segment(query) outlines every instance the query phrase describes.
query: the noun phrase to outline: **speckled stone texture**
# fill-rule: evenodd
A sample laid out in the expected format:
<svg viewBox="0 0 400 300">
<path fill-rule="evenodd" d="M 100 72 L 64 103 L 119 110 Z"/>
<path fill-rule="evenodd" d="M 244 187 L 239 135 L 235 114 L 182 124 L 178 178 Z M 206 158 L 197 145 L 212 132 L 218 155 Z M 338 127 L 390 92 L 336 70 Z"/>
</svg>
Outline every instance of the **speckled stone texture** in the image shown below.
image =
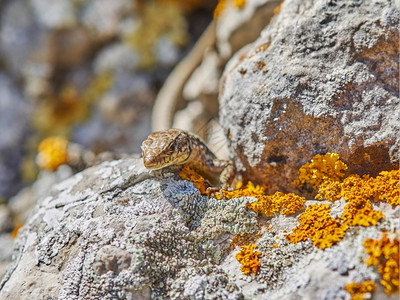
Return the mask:
<svg viewBox="0 0 400 300">
<path fill-rule="evenodd" d="M 337 152 L 348 165 L 350 173 L 377 175 L 379 171 L 397 168 L 400 131 L 399 96 L 399 37 L 398 33 L 399 9 L 388 0 L 360 1 L 349 0 L 335 1 L 320 1 L 288 0 L 283 2 L 281 10 L 264 30 L 256 41 L 240 50 L 228 63 L 220 87 L 220 122 L 229 133 L 236 165 L 247 179 L 268 185 L 269 193 L 278 190 L 293 190 L 291 183 L 297 174 L 297 170 L 317 153 Z"/>
<path fill-rule="evenodd" d="M 284 237 L 297 224 L 296 215 L 264 218 L 247 209 L 246 204 L 256 199 L 243 197 L 226 200 L 218 200 L 201 195 L 191 182 L 180 180 L 174 168 L 156 172 L 150 172 L 144 168 L 141 159 L 129 158 L 95 166 L 54 185 L 45 195 L 41 196 L 32 214 L 20 232 L 14 248 L 13 260 L 0 283 L 0 299 L 65 299 L 294 299 L 346 299 L 350 297 L 344 290 L 345 283 L 370 279 L 378 281 L 378 273 L 363 263 L 367 256 L 362 245 L 365 238 L 379 238 L 381 231 L 399 230 L 396 215 L 399 211 L 386 204 L 374 205 L 375 209 L 382 210 L 386 217 L 378 226 L 350 228 L 341 242 L 326 250 L 319 250 L 309 241 L 291 245 Z M 236 234 L 247 237 L 258 245 L 261 266 L 256 276 L 242 274 L 239 262 L 234 258 L 239 249 L 238 244 L 231 241 Z M 340 215 L 344 201 L 332 205 L 332 215 Z M 385 296 L 379 286 L 375 296 Z M 307 200 L 307 205 L 316 202 Z"/>
</svg>

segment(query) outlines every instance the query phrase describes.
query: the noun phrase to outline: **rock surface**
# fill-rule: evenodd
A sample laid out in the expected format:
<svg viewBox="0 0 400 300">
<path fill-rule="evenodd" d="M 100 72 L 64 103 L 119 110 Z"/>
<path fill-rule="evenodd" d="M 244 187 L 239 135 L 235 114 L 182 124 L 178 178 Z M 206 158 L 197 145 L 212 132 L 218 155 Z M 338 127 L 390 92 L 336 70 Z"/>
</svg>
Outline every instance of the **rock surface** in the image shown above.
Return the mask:
<svg viewBox="0 0 400 300">
<path fill-rule="evenodd" d="M 400 131 L 400 114 L 398 73 L 399 39 L 398 33 L 399 11 L 389 0 L 379 0 L 363 2 L 350 0 L 340 1 L 312 1 L 288 0 L 283 3 L 280 12 L 264 30 L 258 40 L 239 51 L 226 67 L 220 90 L 220 122 L 224 129 L 229 131 L 236 164 L 247 179 L 267 185 L 270 191 L 295 189 L 290 183 L 296 177 L 298 168 L 318 153 L 336 152 L 350 166 L 349 173 L 376 175 L 381 170 L 397 168 Z"/>
<path fill-rule="evenodd" d="M 32 108 L 27 98 L 23 96 L 11 78 L 0 71 L 0 127 L 1 131 L 0 138 L 0 198 L 7 198 L 16 193 L 22 185 L 22 181 L 19 170 L 25 153 L 24 144 L 31 130 L 28 121 Z"/>
<path fill-rule="evenodd" d="M 398 230 L 397 211 L 387 205 L 380 205 L 377 209 L 383 210 L 387 218 L 377 226 L 350 229 L 341 242 L 326 251 L 319 250 L 309 241 L 291 245 L 284 237 L 285 233 L 298 224 L 295 215 L 284 217 L 280 215 L 268 218 L 262 218 L 246 208 L 246 203 L 255 199 L 245 197 L 228 200 L 218 200 L 201 195 L 191 182 L 181 180 L 174 174 L 176 168 L 151 173 L 143 167 L 141 159 L 132 158 L 104 163 L 81 172 L 53 186 L 46 196 L 41 197 L 33 213 L 19 234 L 14 251 L 14 261 L 9 267 L 0 284 L 0 299 L 39 299 L 46 295 L 47 299 L 141 299 L 155 298 L 190 299 L 291 299 L 298 298 L 345 299 L 344 285 L 349 282 L 377 278 L 377 274 L 363 263 L 366 257 L 362 242 L 366 237 L 377 238 L 383 229 Z M 238 242 L 232 243 L 232 237 L 245 234 L 259 246 L 261 267 L 257 275 L 243 275 L 235 256 L 238 251 Z M 332 207 L 332 213 L 339 213 L 343 205 Z M 384 292 L 378 289 L 377 298 Z"/>
</svg>

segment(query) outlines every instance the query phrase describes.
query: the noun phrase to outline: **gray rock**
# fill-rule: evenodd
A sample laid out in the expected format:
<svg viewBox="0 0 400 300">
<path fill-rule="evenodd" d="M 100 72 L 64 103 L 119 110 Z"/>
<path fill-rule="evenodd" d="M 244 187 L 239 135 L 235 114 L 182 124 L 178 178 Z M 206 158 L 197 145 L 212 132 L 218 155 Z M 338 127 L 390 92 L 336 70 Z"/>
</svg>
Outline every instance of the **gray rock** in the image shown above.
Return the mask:
<svg viewBox="0 0 400 300">
<path fill-rule="evenodd" d="M 290 0 L 283 3 L 281 11 L 264 30 L 258 40 L 239 51 L 226 67 L 220 90 L 220 121 L 225 130 L 229 130 L 236 164 L 247 179 L 266 184 L 271 192 L 278 190 L 293 190 L 292 181 L 297 175 L 298 169 L 317 153 L 337 152 L 348 165 L 351 173 L 376 175 L 381 170 L 398 168 L 399 127 L 400 122 L 398 90 L 398 33 L 399 11 L 387 0 L 365 1 L 310 1 Z"/>
<path fill-rule="evenodd" d="M 12 79 L 3 73 L 0 73 L 0 158 L 0 198 L 7 198 L 16 193 L 22 184 L 20 172 L 20 167 L 23 157 L 25 151 L 24 147 L 24 143 L 30 132 L 28 117 L 31 111 L 31 106 L 26 98 L 22 95 L 17 86 Z"/>
<path fill-rule="evenodd" d="M 11 231 L 13 228 L 13 223 L 11 219 L 11 216 L 9 208 L 5 205 L 0 205 L 0 234 L 7 232 L 11 232 Z"/>
<path fill-rule="evenodd" d="M 367 258 L 362 244 L 365 238 L 378 238 L 382 230 L 399 230 L 394 210 L 384 206 L 384 210 L 393 214 L 377 226 L 350 229 L 342 241 L 325 251 L 319 250 L 309 241 L 291 245 L 285 238 L 286 232 L 297 225 L 296 216 L 274 216 L 270 218 L 257 218 L 255 213 L 246 208 L 246 203 L 255 199 L 245 197 L 228 200 L 219 200 L 202 196 L 192 183 L 180 179 L 176 176 L 177 168 L 150 172 L 143 167 L 141 159 L 134 158 L 102 163 L 54 185 L 46 194 L 41 196 L 32 214 L 21 231 L 14 247 L 13 260 L 0 283 L 0 299 L 39 299 L 44 295 L 52 299 L 148 299 L 152 298 L 195 299 L 292 299 L 296 297 L 338 299 L 335 295 L 348 295 L 343 292 L 346 283 L 368 279 L 378 280 L 378 274 L 362 262 Z M 254 234 L 258 228 L 262 232 L 256 243 L 261 254 L 259 258 L 261 265 L 257 275 L 243 275 L 235 256 L 239 249 L 229 243 L 234 235 Z"/>
</svg>

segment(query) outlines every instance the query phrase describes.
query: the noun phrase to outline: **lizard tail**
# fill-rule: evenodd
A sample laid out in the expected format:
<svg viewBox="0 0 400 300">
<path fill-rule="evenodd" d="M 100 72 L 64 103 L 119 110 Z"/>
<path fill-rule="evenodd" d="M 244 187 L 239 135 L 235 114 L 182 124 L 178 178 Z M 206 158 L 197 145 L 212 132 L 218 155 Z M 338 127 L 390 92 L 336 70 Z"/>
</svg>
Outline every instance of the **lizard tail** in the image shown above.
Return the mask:
<svg viewBox="0 0 400 300">
<path fill-rule="evenodd" d="M 156 97 L 152 115 L 152 127 L 153 131 L 159 131 L 171 128 L 173 120 L 173 117 L 175 113 L 179 102 L 182 97 L 182 91 L 185 84 L 195 70 L 201 63 L 205 50 L 214 44 L 216 38 L 215 23 L 216 22 L 212 21 L 196 43 L 190 52 L 173 70 L 170 74 Z"/>
</svg>

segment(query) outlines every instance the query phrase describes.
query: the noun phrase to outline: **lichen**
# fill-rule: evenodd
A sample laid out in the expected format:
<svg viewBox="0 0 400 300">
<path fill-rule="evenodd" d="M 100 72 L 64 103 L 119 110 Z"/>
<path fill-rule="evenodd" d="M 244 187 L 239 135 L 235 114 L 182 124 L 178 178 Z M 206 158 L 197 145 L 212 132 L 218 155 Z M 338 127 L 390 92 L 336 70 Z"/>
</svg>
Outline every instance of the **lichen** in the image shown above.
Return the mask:
<svg viewBox="0 0 400 300">
<path fill-rule="evenodd" d="M 367 266 L 376 266 L 379 274 L 381 274 L 382 278 L 380 282 L 384 288 L 386 294 L 393 294 L 399 290 L 399 241 L 398 234 L 394 232 L 394 236 L 391 240 L 388 233 L 383 233 L 382 238 L 377 240 L 371 239 L 366 239 L 363 244 L 367 253 L 369 256 L 366 261 Z"/>
<path fill-rule="evenodd" d="M 293 184 L 300 186 L 306 183 L 312 184 L 314 189 L 317 189 L 326 177 L 336 181 L 345 176 L 343 171 L 347 170 L 347 165 L 341 161 L 339 154 L 335 153 L 328 153 L 324 155 L 317 154 L 313 157 L 310 162 L 302 166 L 299 170 L 299 178 L 294 181 L 293 180 Z"/>
<path fill-rule="evenodd" d="M 184 166 L 181 170 L 179 174 L 180 177 L 185 180 L 191 181 L 194 185 L 200 192 L 201 194 L 209 196 L 209 192 L 207 190 L 207 186 L 204 178 L 188 166 Z"/>
<path fill-rule="evenodd" d="M 292 243 L 296 243 L 307 240 L 309 238 L 318 248 L 323 249 L 330 247 L 335 243 L 341 240 L 344 236 L 345 232 L 348 228 L 348 224 L 342 223 L 338 220 L 331 217 L 329 213 L 331 208 L 328 204 L 315 204 L 307 207 L 305 211 L 298 217 L 299 225 L 292 230 L 292 233 L 286 236 L 287 240 Z"/>
<path fill-rule="evenodd" d="M 355 199 L 371 199 L 377 202 L 386 200 L 386 202 L 392 205 L 399 205 L 399 170 L 394 170 L 390 171 L 382 171 L 375 179 L 365 174 L 362 178 L 358 175 L 351 175 L 345 178 L 343 182 L 330 178 L 326 178 L 319 187 L 319 192 L 316 196 L 316 199 L 326 199 L 333 202 L 343 197 L 347 201 L 352 201 Z"/>
<path fill-rule="evenodd" d="M 238 9 L 242 9 L 246 4 L 246 1 L 248 0 L 219 0 L 217 5 L 214 11 L 214 19 L 216 19 L 226 10 L 228 5 L 233 4 L 234 7 Z"/>
<path fill-rule="evenodd" d="M 234 191 L 227 191 L 223 190 L 222 195 L 216 195 L 219 199 L 223 197 L 227 199 L 230 199 L 238 197 L 253 197 L 258 200 L 247 204 L 247 208 L 248 208 L 256 212 L 260 212 L 267 216 L 267 217 L 272 216 L 275 212 L 279 212 L 284 215 L 288 215 L 292 214 L 296 212 L 296 210 L 302 209 L 305 202 L 305 198 L 299 196 L 291 193 L 289 194 L 285 194 L 281 192 L 277 192 L 272 195 L 265 195 L 265 186 L 254 185 L 252 182 L 248 182 L 244 187 L 240 182 Z"/>
<path fill-rule="evenodd" d="M 258 251 L 254 252 L 254 249 L 258 247 L 257 246 L 256 244 L 248 244 L 250 245 L 246 245 L 242 246 L 240 251 L 236 255 L 236 259 L 242 264 L 241 269 L 241 271 L 245 274 L 247 274 L 251 272 L 255 275 L 257 274 L 258 269 L 261 265 L 259 261 L 258 260 L 258 256 L 262 253 Z"/>
<path fill-rule="evenodd" d="M 356 198 L 349 202 L 344 208 L 341 218 L 344 224 L 346 224 L 350 226 L 354 226 L 358 225 L 367 227 L 368 226 L 376 225 L 378 221 L 383 218 L 383 213 L 379 211 L 374 210 L 370 201 L 369 200 L 361 199 Z"/>
<path fill-rule="evenodd" d="M 192 182 L 184 181 L 174 181 L 165 189 L 164 193 L 167 197 L 173 201 L 175 208 L 177 208 L 176 212 L 183 218 L 186 225 L 192 230 L 198 227 L 203 216 L 207 205 L 207 197 L 203 196 L 198 189 L 195 188 Z"/>
<path fill-rule="evenodd" d="M 275 212 L 279 212 L 283 215 L 287 215 L 294 214 L 298 210 L 302 209 L 304 206 L 305 201 L 306 201 L 304 197 L 301 197 L 292 193 L 286 194 L 281 192 L 277 192 L 270 196 L 264 196 L 259 198 L 257 202 L 248 203 L 247 207 L 252 210 L 256 212 L 261 212 L 267 216 L 272 216 Z"/>
<path fill-rule="evenodd" d="M 340 217 L 341 218 L 332 218 L 329 214 L 330 208 L 328 204 L 320 205 L 312 205 L 307 208 L 299 218 L 300 223 L 287 238 L 290 242 L 295 243 L 310 238 L 318 248 L 324 249 L 331 246 L 342 239 L 346 230 L 351 226 L 369 226 L 376 225 L 384 216 L 382 212 L 374 210 L 372 205 L 371 200 L 378 201 L 386 200 L 386 202 L 392 205 L 398 204 L 399 198 L 399 170 L 381 172 L 375 179 L 365 174 L 362 178 L 358 175 L 351 175 L 341 180 L 344 175 L 342 171 L 347 169 L 347 166 L 339 160 L 339 155 L 334 153 L 330 153 L 323 156 L 317 155 L 308 163 L 300 168 L 300 175 L 297 183 L 311 183 L 320 192 L 316 195 L 316 199 L 326 199 L 333 202 L 343 198 L 347 203 Z"/>
<path fill-rule="evenodd" d="M 345 286 L 345 290 L 351 295 L 351 300 L 362 300 L 371 298 L 371 294 L 375 293 L 376 286 L 373 280 L 367 280 L 361 283 L 357 283 L 355 282 L 349 283 Z M 369 294 L 369 297 L 366 296 Z"/>
<path fill-rule="evenodd" d="M 238 234 L 251 233 L 251 234 L 256 232 L 258 223 L 255 212 L 251 211 L 246 208 L 247 203 L 251 200 L 247 197 L 234 198 L 229 200 L 225 199 L 218 200 L 212 197 L 208 199 L 207 204 L 206 212 L 201 220 L 201 225 L 195 230 L 203 240 L 212 239 L 222 234 L 228 233 L 233 235 Z"/>
<path fill-rule="evenodd" d="M 37 162 L 40 168 L 45 170 L 54 171 L 61 165 L 67 162 L 67 155 L 68 141 L 62 137 L 50 137 L 45 139 L 39 144 L 38 151 Z"/>
</svg>

